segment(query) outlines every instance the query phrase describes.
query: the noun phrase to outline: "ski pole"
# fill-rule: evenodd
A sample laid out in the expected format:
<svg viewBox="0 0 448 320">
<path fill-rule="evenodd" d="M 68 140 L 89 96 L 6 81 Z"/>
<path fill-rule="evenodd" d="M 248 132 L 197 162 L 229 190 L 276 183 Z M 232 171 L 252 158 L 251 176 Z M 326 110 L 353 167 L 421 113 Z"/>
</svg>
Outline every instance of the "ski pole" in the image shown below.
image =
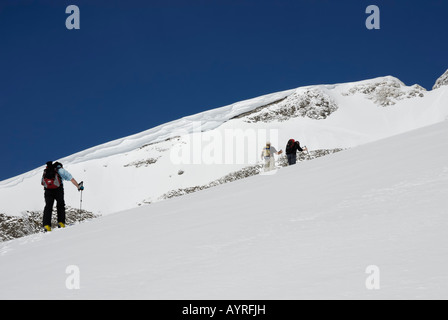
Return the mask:
<svg viewBox="0 0 448 320">
<path fill-rule="evenodd" d="M 81 187 L 83 187 L 83 182 L 82 180 L 79 184 L 81 194 L 80 192 L 80 206 L 79 213 L 81 217 L 82 207 L 82 197 L 83 191 Z"/>
</svg>

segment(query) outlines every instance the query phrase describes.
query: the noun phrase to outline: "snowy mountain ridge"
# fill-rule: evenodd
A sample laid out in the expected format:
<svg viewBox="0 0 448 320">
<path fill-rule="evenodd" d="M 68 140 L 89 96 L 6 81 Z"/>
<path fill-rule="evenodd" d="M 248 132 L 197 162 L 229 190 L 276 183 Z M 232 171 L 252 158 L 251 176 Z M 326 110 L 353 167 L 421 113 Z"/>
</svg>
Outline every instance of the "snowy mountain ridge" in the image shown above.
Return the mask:
<svg viewBox="0 0 448 320">
<path fill-rule="evenodd" d="M 78 178 L 86 181 L 83 207 L 104 215 L 95 220 L 46 233 L 37 233 L 0 243 L 0 299 L 247 299 L 446 299 L 448 295 L 448 214 L 448 138 L 448 86 L 425 92 L 415 86 L 407 87 L 388 77 L 358 83 L 305 87 L 240 103 L 237 111 L 227 107 L 181 120 L 68 157 L 64 161 L 65 167 Z M 258 163 L 248 168 L 246 163 L 215 163 L 187 164 L 173 162 L 173 154 L 189 151 L 193 160 L 223 147 L 216 139 L 230 132 L 264 133 L 273 129 L 277 136 L 275 143 L 282 144 L 292 136 L 311 147 L 311 155 L 341 146 L 347 150 L 278 170 L 274 175 L 255 174 Z M 26 174 L 0 183 L 0 218 L 35 208 L 36 212 L 25 219 L 15 219 L 30 229 L 39 229 L 43 199 L 40 184 L 41 167 Z M 66 201 L 74 218 L 78 218 L 79 192 L 66 187 Z M 267 138 L 255 139 L 256 146 L 243 145 L 247 154 L 259 151 Z M 253 122 L 250 118 L 259 114 L 276 115 L 280 118 Z M 338 106 L 324 117 L 318 117 L 332 106 Z M 390 92 L 386 99 L 377 99 L 379 93 Z M 125 179 L 132 180 L 133 185 L 121 186 Z M 173 134 L 160 129 L 179 128 Z M 372 287 L 372 273 L 375 269 L 375 291 Z M 196 141 L 204 143 L 203 149 L 196 149 Z M 248 176 L 238 180 L 234 171 Z M 162 197 L 170 201 L 156 201 Z"/>
<path fill-rule="evenodd" d="M 439 90 L 428 91 L 417 85 L 407 86 L 392 75 L 363 81 L 330 85 L 307 86 L 266 95 L 179 119 L 143 132 L 94 147 L 59 160 L 77 179 L 86 182 L 85 208 L 97 214 L 107 214 L 159 201 L 165 195 L 177 190 L 186 190 L 210 184 L 254 164 L 247 162 L 251 155 L 259 153 L 271 131 L 275 133 L 273 143 L 277 149 L 283 149 L 288 138 L 294 138 L 313 150 L 329 150 L 350 148 L 443 121 L 448 117 L 448 86 L 442 86 Z M 0 214 L 19 215 L 25 211 L 39 211 L 44 207 L 40 189 L 40 177 L 44 167 L 40 167 L 25 174 L 0 182 Z M 191 158 L 202 159 L 210 147 L 216 151 L 226 145 L 226 141 L 216 141 L 216 137 L 225 137 L 228 131 L 266 133 L 266 139 L 258 138 L 250 145 L 244 145 L 243 151 L 235 149 L 235 153 L 244 153 L 244 162 L 218 163 L 173 163 L 173 154 L 190 154 Z M 68 204 L 76 208 L 80 194 L 67 187 L 66 196 Z M 122 189 L 122 181 L 132 178 L 133 186 Z M 25 192 L 29 195 L 27 202 L 18 201 L 18 194 Z M 200 148 L 196 150 L 195 141 L 200 141 Z"/>
</svg>

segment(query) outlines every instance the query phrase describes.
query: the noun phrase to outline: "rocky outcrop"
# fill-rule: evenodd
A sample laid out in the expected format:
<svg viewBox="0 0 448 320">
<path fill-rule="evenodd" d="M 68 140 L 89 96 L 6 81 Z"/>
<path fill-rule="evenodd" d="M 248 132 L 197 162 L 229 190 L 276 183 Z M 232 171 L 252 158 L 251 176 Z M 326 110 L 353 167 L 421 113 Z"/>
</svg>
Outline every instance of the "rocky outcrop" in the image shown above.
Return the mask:
<svg viewBox="0 0 448 320">
<path fill-rule="evenodd" d="M 385 77 L 373 82 L 358 85 L 351 88 L 342 95 L 348 96 L 360 93 L 366 95 L 368 99 L 381 106 L 385 107 L 395 105 L 397 101 L 419 97 L 424 97 L 426 90 L 422 87 L 418 85 L 414 85 L 411 87 L 407 87 L 398 79 L 391 77 Z"/>
<path fill-rule="evenodd" d="M 448 69 L 436 82 L 434 86 L 433 85 L 433 90 L 440 88 L 440 87 L 448 85 Z"/>
<path fill-rule="evenodd" d="M 154 158 L 148 158 L 148 159 L 137 161 L 124 165 L 124 167 L 128 167 L 133 166 L 137 168 L 144 166 L 144 167 L 148 167 L 148 166 L 156 163 L 158 159 Z"/>
<path fill-rule="evenodd" d="M 30 212 L 23 213 L 22 216 L 9 216 L 0 212 L 0 242 L 11 240 L 29 235 L 43 232 L 42 221 L 42 212 L 28 211 Z M 66 224 L 67 226 L 93 219 L 100 216 L 85 210 L 80 210 L 68 207 L 66 209 Z M 52 216 L 52 227 L 57 229 L 57 215 L 55 211 Z"/>
<path fill-rule="evenodd" d="M 246 122 L 250 123 L 280 121 L 286 121 L 292 118 L 301 117 L 306 117 L 317 120 L 325 119 L 332 113 L 338 109 L 338 105 L 336 103 L 329 95 L 319 88 L 314 88 L 316 89 L 300 90 L 295 92 L 286 98 L 274 104 L 267 106 L 261 110 L 260 109 L 248 116 Z"/>
</svg>

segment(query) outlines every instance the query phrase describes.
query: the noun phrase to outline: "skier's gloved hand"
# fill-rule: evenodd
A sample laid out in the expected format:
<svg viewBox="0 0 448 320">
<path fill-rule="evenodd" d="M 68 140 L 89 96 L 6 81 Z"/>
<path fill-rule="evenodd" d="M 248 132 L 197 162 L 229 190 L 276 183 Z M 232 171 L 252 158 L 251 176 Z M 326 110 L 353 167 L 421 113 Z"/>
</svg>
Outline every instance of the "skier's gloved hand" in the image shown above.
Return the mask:
<svg viewBox="0 0 448 320">
<path fill-rule="evenodd" d="M 78 191 L 83 191 L 84 189 L 83 185 L 82 187 L 81 185 L 78 189 Z"/>
</svg>

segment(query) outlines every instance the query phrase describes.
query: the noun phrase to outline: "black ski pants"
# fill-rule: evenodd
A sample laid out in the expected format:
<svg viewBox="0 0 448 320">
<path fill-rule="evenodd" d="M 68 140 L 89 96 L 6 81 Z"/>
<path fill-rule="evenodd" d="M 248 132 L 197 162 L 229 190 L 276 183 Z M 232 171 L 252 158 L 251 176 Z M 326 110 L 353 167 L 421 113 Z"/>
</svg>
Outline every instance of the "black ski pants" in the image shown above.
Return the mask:
<svg viewBox="0 0 448 320">
<path fill-rule="evenodd" d="M 287 154 L 288 165 L 292 165 L 296 164 L 297 158 L 297 157 L 296 153 L 292 153 L 294 154 Z"/>
<path fill-rule="evenodd" d="M 63 187 L 60 187 L 56 189 L 46 189 L 44 194 L 45 198 L 45 202 L 46 204 L 44 209 L 43 220 L 43 226 L 47 225 L 51 226 L 52 211 L 55 199 L 57 203 L 57 214 L 58 222 L 61 222 L 65 224 L 66 213 L 65 210 L 64 191 Z"/>
</svg>

